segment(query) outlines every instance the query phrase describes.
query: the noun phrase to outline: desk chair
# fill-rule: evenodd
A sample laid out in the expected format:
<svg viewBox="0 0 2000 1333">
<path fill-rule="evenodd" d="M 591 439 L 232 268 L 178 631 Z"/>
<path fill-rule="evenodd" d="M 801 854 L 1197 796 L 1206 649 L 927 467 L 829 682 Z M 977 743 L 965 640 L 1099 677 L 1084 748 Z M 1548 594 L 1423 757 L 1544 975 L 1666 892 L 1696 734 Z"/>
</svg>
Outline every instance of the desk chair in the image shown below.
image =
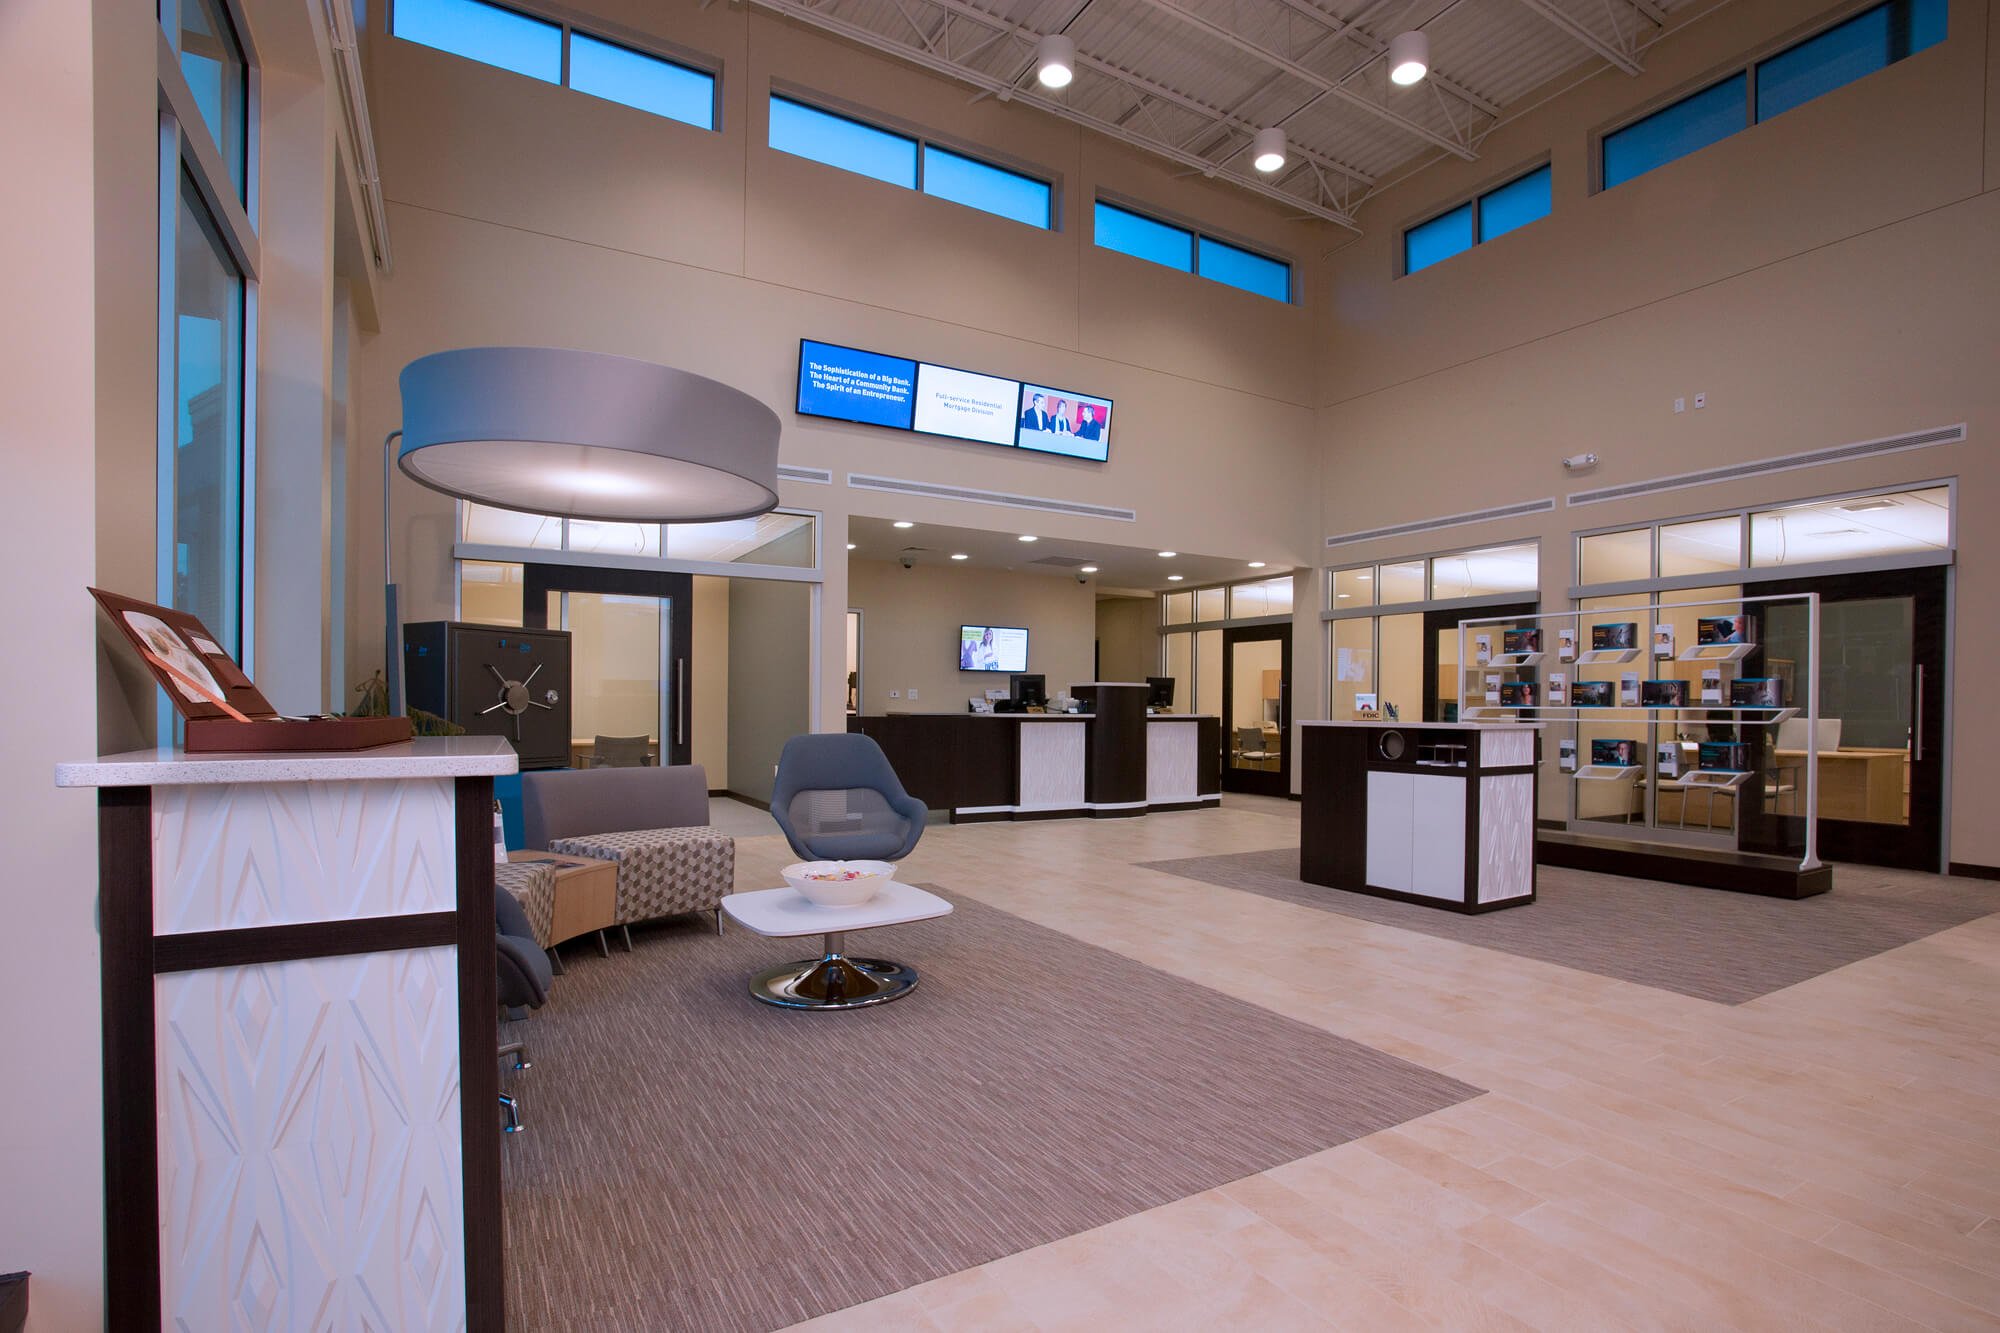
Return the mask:
<svg viewBox="0 0 2000 1333">
<path fill-rule="evenodd" d="M 648 736 L 611 736 L 597 735 L 594 739 L 592 753 L 587 762 L 586 767 L 620 768 L 651 766 L 654 762 L 653 743 Z"/>
<path fill-rule="evenodd" d="M 1267 748 L 1262 727 L 1237 727 L 1236 732 L 1237 739 L 1236 748 L 1238 761 L 1263 762 L 1276 758 L 1275 753 Z"/>
<path fill-rule="evenodd" d="M 547 1000 L 552 978 L 550 961 L 535 941 L 533 929 L 524 909 L 511 893 L 500 891 L 495 896 L 499 1004 L 506 1018 L 514 1020 L 525 1018 L 529 1009 L 540 1007 Z M 499 1098 L 505 1117 L 504 1132 L 515 1133 L 522 1129 L 516 1098 L 503 1092 Z M 531 1067 L 521 1040 L 499 1045 L 497 1055 L 513 1057 L 513 1070 L 520 1071 Z"/>
</svg>

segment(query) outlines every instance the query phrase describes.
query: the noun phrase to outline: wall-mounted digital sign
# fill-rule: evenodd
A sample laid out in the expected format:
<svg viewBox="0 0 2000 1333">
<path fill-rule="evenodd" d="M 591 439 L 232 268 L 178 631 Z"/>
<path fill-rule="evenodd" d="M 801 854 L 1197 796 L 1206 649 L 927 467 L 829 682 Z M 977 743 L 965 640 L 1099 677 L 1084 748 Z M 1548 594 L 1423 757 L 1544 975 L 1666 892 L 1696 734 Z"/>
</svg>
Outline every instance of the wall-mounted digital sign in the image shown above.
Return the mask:
<svg viewBox="0 0 2000 1333">
<path fill-rule="evenodd" d="M 1113 400 L 1043 385 L 802 339 L 796 405 L 797 413 L 1101 462 L 1108 458 Z"/>
</svg>

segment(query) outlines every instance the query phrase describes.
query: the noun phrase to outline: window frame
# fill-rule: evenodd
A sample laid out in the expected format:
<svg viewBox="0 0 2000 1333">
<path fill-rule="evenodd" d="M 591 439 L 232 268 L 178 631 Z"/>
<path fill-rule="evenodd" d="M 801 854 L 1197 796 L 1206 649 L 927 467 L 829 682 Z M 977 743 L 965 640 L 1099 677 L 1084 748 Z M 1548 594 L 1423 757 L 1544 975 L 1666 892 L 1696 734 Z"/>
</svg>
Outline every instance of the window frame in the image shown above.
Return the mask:
<svg viewBox="0 0 2000 1333">
<path fill-rule="evenodd" d="M 1285 267 L 1287 274 L 1287 299 L 1276 303 L 1294 307 L 1302 305 L 1302 287 L 1298 262 L 1264 245 L 1226 231 L 1214 228 L 1183 215 L 1156 207 L 1101 188 L 1092 196 L 1090 247 L 1175 272 L 1260 299 L 1277 300 L 1264 293 L 1203 274 L 1200 270 L 1200 243 L 1202 239 Z M 1178 269 L 1098 242 L 1094 207 L 1100 203 L 1157 224 L 1190 234 L 1188 269 Z"/>
<path fill-rule="evenodd" d="M 655 120 L 706 132 L 721 133 L 725 130 L 724 101 L 725 62 L 721 58 L 612 21 L 592 18 L 585 23 L 574 22 L 567 10 L 518 0 L 476 0 L 482 4 L 560 28 L 560 73 L 554 87 L 643 114 Z M 574 33 L 707 76 L 711 81 L 711 124 L 703 126 L 571 86 L 571 38 Z M 384 0 L 381 35 L 460 60 L 474 59 L 451 51 L 396 37 L 395 12 L 402 0 Z M 474 60 L 488 68 L 513 73 L 501 67 Z"/>
<path fill-rule="evenodd" d="M 1397 228 L 1396 267 L 1395 279 L 1399 279 L 1426 271 L 1490 242 L 1481 239 L 1482 207 L 1487 197 L 1546 169 L 1550 174 L 1550 210 L 1539 217 L 1491 239 L 1496 242 L 1554 214 L 1553 154 L 1544 153 L 1524 165 L 1518 165 L 1488 178 L 1468 192 L 1453 196 L 1449 203 L 1427 208 L 1403 223 Z M 1411 232 L 1447 216 L 1468 205 L 1472 208 L 1469 221 L 1471 240 L 1467 247 L 1414 271 L 1408 268 L 1408 238 Z"/>
<path fill-rule="evenodd" d="M 1064 200 L 1062 174 L 988 147 L 977 145 L 785 80 L 773 78 L 766 89 L 764 146 L 767 151 L 784 152 L 769 145 L 769 102 L 776 97 L 871 130 L 910 140 L 915 145 L 915 183 L 909 187 L 813 158 L 801 159 L 893 186 L 943 203 L 1050 234 L 1063 232 Z M 1048 222 L 1042 227 L 947 196 L 929 193 L 925 187 L 925 148 L 932 146 L 959 158 L 1043 185 L 1049 190 Z"/>
<path fill-rule="evenodd" d="M 1612 187 L 1604 183 L 1604 141 L 1610 137 L 1740 74 L 1745 77 L 1744 122 L 1739 130 L 1660 166 L 1667 167 L 1765 123 L 1757 115 L 1759 66 L 1877 8 L 1893 4 L 1898 0 L 1852 0 L 1791 28 L 1629 110 L 1594 127 L 1588 135 L 1589 194 L 1595 196 Z M 1927 46 L 1890 62 L 1884 70 L 1933 48 Z M 1657 167 L 1619 183 L 1628 184 L 1661 169 Z M 1774 114 L 1773 118 L 1811 103 L 1816 97 Z M 1933 47 L 1952 40 L 1948 15 L 1946 33 Z M 1866 74 L 1828 91 L 1833 92 L 1870 76 Z"/>
</svg>

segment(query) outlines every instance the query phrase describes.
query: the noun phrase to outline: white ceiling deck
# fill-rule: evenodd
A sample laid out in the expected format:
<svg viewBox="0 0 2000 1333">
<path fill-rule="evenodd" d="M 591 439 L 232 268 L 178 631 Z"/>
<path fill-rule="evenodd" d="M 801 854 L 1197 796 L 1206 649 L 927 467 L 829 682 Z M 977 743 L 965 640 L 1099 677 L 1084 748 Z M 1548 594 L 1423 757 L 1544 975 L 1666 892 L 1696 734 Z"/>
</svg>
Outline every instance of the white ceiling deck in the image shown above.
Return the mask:
<svg viewBox="0 0 2000 1333">
<path fill-rule="evenodd" d="M 1319 218 L 1354 229 L 1353 211 L 1389 176 L 1415 162 L 1444 153 L 1475 161 L 1485 136 L 1514 103 L 1561 74 L 1615 68 L 1634 74 L 1673 16 L 1697 0 L 750 0 L 759 6 L 960 80 L 987 95 L 1027 104 L 1178 163 L 1186 170 L 1225 179 Z M 1391 37 L 1413 28 L 1430 37 L 1431 76 L 1411 88 L 1391 85 L 1382 56 Z M 1064 33 L 1077 44 L 1075 80 L 1059 93 L 1039 86 L 1034 71 L 1035 43 L 1047 33 Z M 1291 145 L 1287 165 L 1267 178 L 1249 166 L 1250 137 L 1268 124 L 1284 127 Z"/>
</svg>

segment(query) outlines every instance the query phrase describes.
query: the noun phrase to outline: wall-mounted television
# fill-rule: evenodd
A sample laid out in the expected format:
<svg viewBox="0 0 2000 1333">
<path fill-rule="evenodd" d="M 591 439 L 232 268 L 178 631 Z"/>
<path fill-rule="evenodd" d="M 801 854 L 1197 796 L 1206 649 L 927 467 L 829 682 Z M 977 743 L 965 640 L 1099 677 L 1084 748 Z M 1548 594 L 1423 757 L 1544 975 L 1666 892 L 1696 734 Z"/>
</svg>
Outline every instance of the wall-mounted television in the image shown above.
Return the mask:
<svg viewBox="0 0 2000 1333">
<path fill-rule="evenodd" d="M 960 671 L 979 671 L 1005 673 L 1025 672 L 1028 661 L 1028 629 L 1021 627 L 962 625 L 960 630 L 958 663 Z"/>
</svg>

